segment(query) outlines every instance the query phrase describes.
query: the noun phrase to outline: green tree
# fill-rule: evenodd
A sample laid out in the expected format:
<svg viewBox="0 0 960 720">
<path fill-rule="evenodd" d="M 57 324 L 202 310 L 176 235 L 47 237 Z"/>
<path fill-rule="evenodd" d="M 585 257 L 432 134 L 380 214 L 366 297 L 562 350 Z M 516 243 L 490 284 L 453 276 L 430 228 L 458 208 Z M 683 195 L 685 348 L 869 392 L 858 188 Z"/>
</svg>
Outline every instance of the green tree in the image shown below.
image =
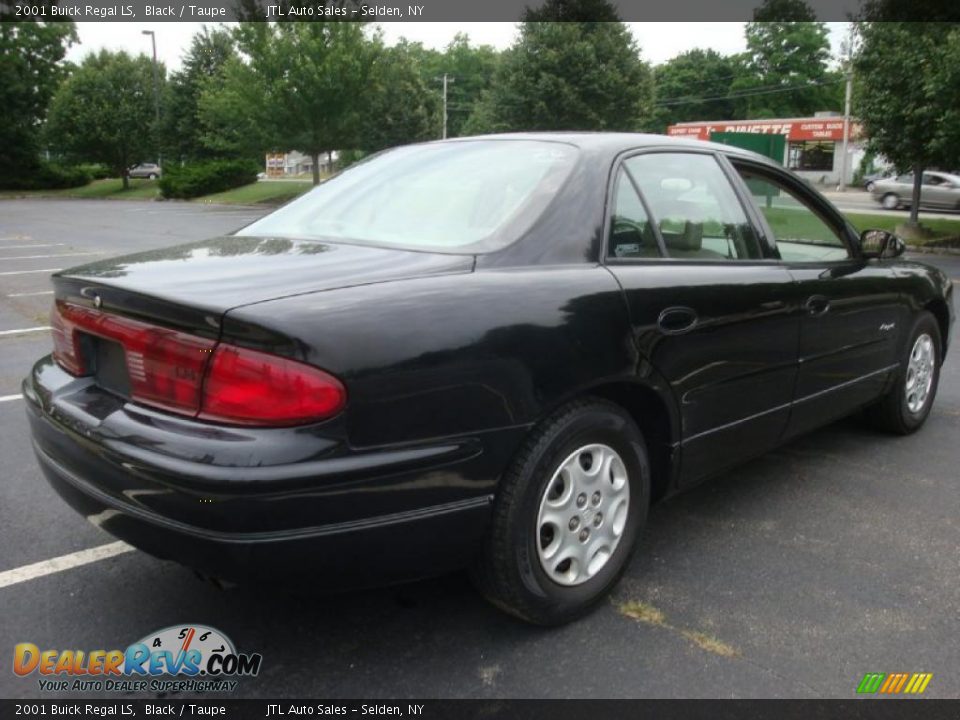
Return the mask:
<svg viewBox="0 0 960 720">
<path fill-rule="evenodd" d="M 245 57 L 245 63 L 229 63 L 221 98 L 211 97 L 201 102 L 208 125 L 227 122 L 229 118 L 213 110 L 227 105 L 244 114 L 244 119 L 236 118 L 237 124 L 251 124 L 251 118 L 264 123 L 274 148 L 299 149 L 313 159 L 313 183 L 319 183 L 319 157 L 336 149 L 358 147 L 364 112 L 368 109 L 368 90 L 382 46 L 378 36 L 370 36 L 366 25 L 358 22 L 318 21 L 307 22 L 270 23 L 262 22 L 241 23 L 235 34 L 238 48 Z"/>
<path fill-rule="evenodd" d="M 62 62 L 68 48 L 77 38 L 73 22 L 12 22 L 4 20 L 0 25 L 0 185 L 36 171 L 39 165 L 40 130 L 50 102 L 57 88 L 67 73 L 67 66 Z"/>
<path fill-rule="evenodd" d="M 930 167 L 954 168 L 960 164 L 960 108 L 956 99 L 960 96 L 960 27 L 954 23 L 887 22 L 884 5 L 876 4 L 868 17 L 878 18 L 858 24 L 860 47 L 854 59 L 854 113 L 862 122 L 871 150 L 883 154 L 900 170 L 910 169 L 915 173 L 909 225 L 918 226 L 918 206 L 923 169 Z"/>
<path fill-rule="evenodd" d="M 731 94 L 738 96 L 736 115 L 743 118 L 762 118 L 808 116 L 819 110 L 842 109 L 842 75 L 829 69 L 830 53 L 829 34 L 825 23 L 815 21 L 815 14 L 803 0 L 766 0 L 754 13 L 754 21 L 745 24 L 747 51 L 744 57 L 745 71 L 732 85 Z"/>
<path fill-rule="evenodd" d="M 435 138 L 439 115 L 439 98 L 425 84 L 416 54 L 411 52 L 406 44 L 402 43 L 382 51 L 377 61 L 370 86 L 367 90 L 369 107 L 365 113 L 363 123 L 355 149 L 371 152 L 393 146 Z"/>
<path fill-rule="evenodd" d="M 49 144 L 78 160 L 105 164 L 122 177 L 124 186 L 128 187 L 127 169 L 132 163 L 150 158 L 155 145 L 151 133 L 155 120 L 153 98 L 153 65 L 151 59 L 143 55 L 133 57 L 122 51 L 115 53 L 103 49 L 97 54 L 89 55 L 59 89 L 51 102 L 46 129 Z M 165 78 L 165 70 L 161 67 L 160 77 Z"/>
<path fill-rule="evenodd" d="M 734 119 L 735 103 L 729 97 L 731 87 L 743 67 L 738 57 L 723 56 L 712 50 L 694 49 L 681 54 L 654 68 L 653 72 L 656 108 L 651 129 L 663 133 L 667 126 L 679 122 L 702 120 Z"/>
<path fill-rule="evenodd" d="M 554 22 L 526 21 L 521 25 L 519 41 L 503 54 L 491 86 L 473 112 L 465 128 L 465 132 L 527 130 L 636 130 L 650 116 L 652 97 L 652 82 L 650 68 L 640 59 L 638 47 L 624 24 L 619 22 Z M 572 13 L 571 2 L 559 3 Z M 530 17 L 541 17 L 541 11 L 535 11 Z"/>
<path fill-rule="evenodd" d="M 163 108 L 162 132 L 165 155 L 183 160 L 209 157 L 215 153 L 203 142 L 203 128 L 199 121 L 199 108 L 201 96 L 205 90 L 215 90 L 224 84 L 226 63 L 237 56 L 230 31 L 222 28 L 211 29 L 204 27 L 201 32 L 193 36 L 190 47 L 182 60 L 182 68 L 170 76 Z"/>
</svg>

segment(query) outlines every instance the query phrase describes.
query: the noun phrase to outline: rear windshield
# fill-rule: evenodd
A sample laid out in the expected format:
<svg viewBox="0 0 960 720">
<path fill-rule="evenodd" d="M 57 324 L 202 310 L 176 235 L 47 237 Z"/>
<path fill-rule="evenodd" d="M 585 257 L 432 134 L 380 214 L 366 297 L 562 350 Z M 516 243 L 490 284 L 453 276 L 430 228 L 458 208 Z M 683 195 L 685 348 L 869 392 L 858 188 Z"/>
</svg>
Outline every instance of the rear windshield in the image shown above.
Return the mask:
<svg viewBox="0 0 960 720">
<path fill-rule="evenodd" d="M 516 140 L 476 140 L 402 147 L 381 153 L 342 172 L 295 201 L 239 231 L 239 235 L 298 237 L 457 253 L 473 253 L 494 250 L 515 240 L 536 220 L 571 171 L 577 156 L 577 148 L 560 142 Z"/>
</svg>

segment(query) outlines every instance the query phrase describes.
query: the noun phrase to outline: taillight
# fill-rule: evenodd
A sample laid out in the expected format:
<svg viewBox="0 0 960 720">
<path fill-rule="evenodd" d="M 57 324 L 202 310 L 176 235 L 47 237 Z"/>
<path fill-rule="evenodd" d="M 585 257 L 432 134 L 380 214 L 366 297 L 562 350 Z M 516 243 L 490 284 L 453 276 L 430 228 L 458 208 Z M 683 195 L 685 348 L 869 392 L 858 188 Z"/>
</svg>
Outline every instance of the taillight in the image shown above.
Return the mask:
<svg viewBox="0 0 960 720">
<path fill-rule="evenodd" d="M 203 398 L 200 418 L 249 425 L 288 425 L 320 420 L 335 415 L 343 409 L 346 401 L 346 391 L 340 381 L 318 368 L 285 358 L 245 348 L 222 344 L 215 349 L 203 389 Z"/>
<path fill-rule="evenodd" d="M 237 424 L 263 426 L 296 425 L 326 419 L 340 412 L 346 403 L 346 390 L 336 378 L 312 366 L 270 354 L 238 347 L 88 308 L 57 300 L 51 313 L 55 361 L 68 372 L 77 376 L 92 374 L 94 370 L 83 354 L 82 334 L 115 342 L 123 348 L 132 400 L 148 405 L 195 417 Z"/>
</svg>

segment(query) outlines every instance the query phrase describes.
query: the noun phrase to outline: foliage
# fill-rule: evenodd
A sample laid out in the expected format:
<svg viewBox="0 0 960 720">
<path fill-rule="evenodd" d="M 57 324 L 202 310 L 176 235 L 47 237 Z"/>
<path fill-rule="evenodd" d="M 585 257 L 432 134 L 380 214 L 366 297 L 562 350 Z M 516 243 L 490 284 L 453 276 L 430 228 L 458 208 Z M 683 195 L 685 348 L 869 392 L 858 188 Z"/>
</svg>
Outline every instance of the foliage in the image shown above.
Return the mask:
<svg viewBox="0 0 960 720">
<path fill-rule="evenodd" d="M 77 38 L 73 22 L 14 22 L 5 20 L 0 23 L 0 187 L 13 187 L 28 181 L 27 176 L 35 172 L 45 172 L 38 159 L 40 148 L 40 127 L 51 99 L 68 70 L 62 62 L 68 48 Z"/>
<path fill-rule="evenodd" d="M 528 22 L 521 24 L 519 41 L 503 54 L 492 84 L 468 120 L 465 132 L 533 130 L 635 130 L 649 116 L 652 96 L 652 82 L 649 67 L 639 58 L 639 50 L 625 25 L 618 22 Z"/>
<path fill-rule="evenodd" d="M 735 102 L 727 97 L 737 75 L 742 72 L 742 61 L 736 56 L 723 56 L 712 50 L 695 49 L 680 54 L 654 69 L 653 74 L 657 107 L 651 129 L 663 133 L 667 126 L 675 123 L 688 121 L 730 119 L 735 117 Z"/>
<path fill-rule="evenodd" d="M 20 174 L 10 177 L 3 184 L 3 189 L 28 190 L 37 190 L 71 188 L 86 185 L 92 181 L 92 176 L 84 167 L 74 166 L 65 167 L 60 165 L 43 161 L 37 161 L 31 168 L 29 173 Z"/>
<path fill-rule="evenodd" d="M 960 164 L 960 107 L 957 102 L 960 91 L 960 29 L 955 24 L 890 22 L 881 14 L 877 20 L 860 23 L 858 27 L 861 43 L 854 65 L 855 73 L 854 113 L 863 123 L 871 150 L 885 156 L 900 170 L 913 169 L 917 182 L 913 193 L 918 193 L 922 170 L 928 167 L 954 168 Z M 913 202 L 910 221 L 915 224 L 918 216 L 917 203 Z"/>
<path fill-rule="evenodd" d="M 163 197 L 181 199 L 197 197 L 232 189 L 256 182 L 259 166 L 256 162 L 249 160 L 211 160 L 178 167 L 172 166 L 166 168 L 158 183 Z"/>
<path fill-rule="evenodd" d="M 164 155 L 179 160 L 188 160 L 207 157 L 216 154 L 216 150 L 203 142 L 203 128 L 199 121 L 199 108 L 201 95 L 205 91 L 214 91 L 223 85 L 226 64 L 237 57 L 231 33 L 223 28 L 210 29 L 204 26 L 201 32 L 193 36 L 190 47 L 183 59 L 182 68 L 171 75 L 164 98 L 162 128 Z"/>
<path fill-rule="evenodd" d="M 370 152 L 394 146 L 435 138 L 439 120 L 440 104 L 438 96 L 427 88 L 424 82 L 416 55 L 410 52 L 407 46 L 403 44 L 381 51 L 375 64 L 371 85 L 367 91 L 369 95 L 369 109 L 363 114 L 362 126 L 354 149 Z"/>
<path fill-rule="evenodd" d="M 73 166 L 75 167 L 83 172 L 93 180 L 98 180 L 111 177 L 111 172 L 109 167 L 100 163 L 83 163 Z"/>
<path fill-rule="evenodd" d="M 45 135 L 50 146 L 77 160 L 106 164 L 116 176 L 122 176 L 127 187 L 126 169 L 134 163 L 151 158 L 154 146 L 149 130 L 154 123 L 152 60 L 144 56 L 132 57 L 126 53 L 103 50 L 96 54 L 91 54 L 62 85 L 51 102 Z"/>
<path fill-rule="evenodd" d="M 458 32 L 451 42 L 441 51 L 424 48 L 421 43 L 411 43 L 404 40 L 398 46 L 403 47 L 417 59 L 424 85 L 431 90 L 438 102 L 442 102 L 442 77 L 446 73 L 450 79 L 448 86 L 448 138 L 464 135 L 464 126 L 479 101 L 492 82 L 499 58 L 499 52 L 489 45 L 471 45 L 468 34 Z M 442 128 L 442 107 L 438 112 L 434 129 L 435 137 L 440 137 Z"/>
<path fill-rule="evenodd" d="M 825 23 L 813 21 L 816 16 L 804 0 L 766 0 L 754 13 L 754 21 L 747 23 L 745 28 L 747 52 L 744 58 L 744 72 L 737 77 L 731 87 L 732 94 L 742 96 L 736 103 L 735 118 L 767 118 L 809 116 L 820 110 L 841 110 L 843 91 L 841 74 L 829 70 L 830 50 L 828 29 Z"/>
<path fill-rule="evenodd" d="M 359 22 L 317 21 L 307 22 L 273 23 L 258 22 L 241 23 L 235 32 L 236 44 L 247 62 L 229 61 L 224 66 L 224 86 L 201 97 L 201 114 L 207 126 L 205 139 L 210 144 L 217 128 L 232 129 L 232 142 L 244 143 L 243 130 L 250 129 L 256 138 L 278 149 L 297 149 L 313 157 L 314 183 L 319 182 L 319 155 L 338 149 L 358 146 L 364 112 L 368 111 L 369 87 L 381 48 L 380 38 L 369 36 L 366 26 Z"/>
</svg>

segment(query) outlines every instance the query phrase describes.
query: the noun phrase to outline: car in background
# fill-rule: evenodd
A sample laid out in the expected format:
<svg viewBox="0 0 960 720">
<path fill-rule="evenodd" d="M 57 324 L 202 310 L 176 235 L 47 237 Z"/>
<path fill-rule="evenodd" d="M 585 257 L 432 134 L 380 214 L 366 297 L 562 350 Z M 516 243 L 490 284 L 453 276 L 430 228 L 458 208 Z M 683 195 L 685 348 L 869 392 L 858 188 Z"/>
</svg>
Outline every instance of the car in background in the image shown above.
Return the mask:
<svg viewBox="0 0 960 720">
<path fill-rule="evenodd" d="M 136 179 L 156 179 L 160 177 L 162 173 L 162 169 L 158 164 L 152 163 L 142 163 L 131 167 L 128 171 L 128 177 Z"/>
<path fill-rule="evenodd" d="M 889 171 L 887 172 L 878 172 L 863 176 L 861 182 L 864 189 L 869 192 L 873 191 L 876 182 L 893 177 Z"/>
<path fill-rule="evenodd" d="M 960 210 L 960 175 L 936 171 L 923 172 L 920 201 L 920 207 L 929 209 Z M 876 181 L 870 193 L 885 209 L 892 210 L 911 205 L 914 177 L 913 173 L 907 173 L 896 177 Z"/>
</svg>

